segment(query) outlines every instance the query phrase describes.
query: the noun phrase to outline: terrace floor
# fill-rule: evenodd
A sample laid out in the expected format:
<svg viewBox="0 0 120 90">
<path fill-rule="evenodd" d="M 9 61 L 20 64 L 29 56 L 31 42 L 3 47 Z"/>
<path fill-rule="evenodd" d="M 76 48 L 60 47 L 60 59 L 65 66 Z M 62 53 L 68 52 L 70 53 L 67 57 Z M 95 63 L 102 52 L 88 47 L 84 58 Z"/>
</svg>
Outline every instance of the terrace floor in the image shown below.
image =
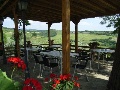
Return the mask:
<svg viewBox="0 0 120 90">
<path fill-rule="evenodd" d="M 106 87 L 109 77 L 112 67 L 112 64 L 109 63 L 107 67 L 107 65 L 103 65 L 104 64 L 100 63 L 100 69 L 101 70 L 97 71 L 97 61 L 94 61 L 92 64 L 92 66 L 93 70 L 89 70 L 89 64 L 88 62 L 87 72 L 89 73 L 87 73 L 89 80 L 89 82 L 87 82 L 85 76 L 81 74 L 83 73 L 78 70 L 78 71 L 79 72 L 74 75 L 79 77 L 79 81 L 78 81 L 80 84 L 82 86 L 78 89 L 78 88 L 73 89 L 75 90 L 106 90 Z M 32 59 L 34 58 L 30 59 L 29 64 L 29 69 L 31 78 L 34 78 L 40 81 L 42 84 L 46 85 L 48 84 L 44 83 L 44 79 L 43 78 L 39 78 L 39 65 L 36 66 L 35 71 L 34 73 L 33 70 L 33 69 L 35 61 Z M 7 75 L 10 76 L 11 72 L 12 71 L 10 67 L 12 67 L 8 64 L 4 65 L 2 64 L 2 60 L 0 60 L 0 69 L 3 69 L 1 70 L 6 71 Z M 24 73 L 23 73 L 20 75 L 17 74 L 19 73 L 15 73 L 14 78 L 12 78 L 21 82 L 25 81 L 24 80 Z M 45 77 L 49 77 L 49 73 L 50 75 L 49 71 L 50 71 L 49 69 L 45 69 L 43 73 L 44 78 Z M 60 69 L 59 68 L 55 68 L 54 70 L 53 68 L 53 73 L 58 74 L 60 73 Z M 74 68 L 71 67 L 71 73 L 73 73 Z M 74 62 L 75 58 L 71 58 L 71 61 Z M 106 62 L 104 63 L 106 64 Z"/>
</svg>

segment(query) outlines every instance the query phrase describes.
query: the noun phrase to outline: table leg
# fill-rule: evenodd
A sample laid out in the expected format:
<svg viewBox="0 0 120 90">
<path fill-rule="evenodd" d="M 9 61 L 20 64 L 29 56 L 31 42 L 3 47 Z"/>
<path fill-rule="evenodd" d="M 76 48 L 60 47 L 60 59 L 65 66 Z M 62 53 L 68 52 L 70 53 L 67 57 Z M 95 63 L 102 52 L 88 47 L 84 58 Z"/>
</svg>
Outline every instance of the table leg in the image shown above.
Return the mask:
<svg viewBox="0 0 120 90">
<path fill-rule="evenodd" d="M 28 49 L 27 52 L 27 61 L 29 61 L 28 58 Z"/>
<path fill-rule="evenodd" d="M 93 55 L 91 53 L 90 57 L 91 57 L 90 63 L 89 70 L 92 70 L 92 65 Z"/>
<path fill-rule="evenodd" d="M 98 71 L 100 67 L 100 53 L 98 53 Z"/>
</svg>

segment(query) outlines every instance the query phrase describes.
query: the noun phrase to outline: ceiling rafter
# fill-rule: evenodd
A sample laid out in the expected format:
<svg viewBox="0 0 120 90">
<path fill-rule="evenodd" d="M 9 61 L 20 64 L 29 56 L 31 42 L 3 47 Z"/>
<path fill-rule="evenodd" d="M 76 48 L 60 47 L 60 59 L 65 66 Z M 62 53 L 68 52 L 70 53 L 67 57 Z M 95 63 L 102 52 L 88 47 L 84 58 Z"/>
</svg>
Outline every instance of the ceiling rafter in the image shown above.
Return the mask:
<svg viewBox="0 0 120 90">
<path fill-rule="evenodd" d="M 92 1 L 92 0 L 91 1 L 90 3 L 93 5 L 96 5 L 107 12 L 111 12 L 112 11 L 110 10 L 115 11 L 113 10 L 112 9 L 108 7 L 109 6 L 104 3 L 103 4 L 103 0 Z M 100 3 L 101 4 L 98 3 L 99 1 Z"/>
<path fill-rule="evenodd" d="M 12 9 L 14 5 L 15 5 L 18 0 L 14 0 L 14 2 L 10 5 L 7 7 L 6 6 L 6 10 L 3 11 L 0 15 L 0 16 L 4 16 L 6 14 L 11 11 L 12 13 Z"/>
<path fill-rule="evenodd" d="M 120 13 L 120 1 L 118 0 L 113 0 L 115 1 L 111 0 L 70 0 L 70 20 L 73 20 L 75 18 L 81 19 L 88 18 L 99 17 L 108 15 L 112 15 Z M 58 22 L 62 21 L 62 0 L 29 0 L 28 5 L 28 10 L 26 11 L 27 19 L 30 20 L 28 19 L 33 20 L 31 19 L 38 21 L 36 20 L 40 21 L 44 21 L 49 22 L 47 21 L 53 22 L 57 22 L 58 20 Z M 12 13 L 12 7 L 17 4 L 17 2 L 18 0 L 6 0 L 6 4 L 2 4 L 2 6 L 0 6 L 1 10 L 0 11 L 0 16 L 7 17 L 14 17 Z M 21 15 L 19 11 L 18 14 L 19 18 L 23 18 L 22 17 Z M 17 1 L 15 2 L 13 1 Z"/>
<path fill-rule="evenodd" d="M 48 14 L 44 14 L 43 18 L 44 17 L 49 19 L 50 17 L 50 19 L 53 18 L 58 19 L 56 18 L 61 19 L 63 17 L 59 16 L 59 18 L 57 16 L 51 15 L 48 16 Z M 32 17 L 37 18 L 41 16 L 42 15 L 37 15 L 36 17 L 36 14 L 32 14 L 27 17 Z"/>
<path fill-rule="evenodd" d="M 4 2 L 0 8 L 0 10 L 10 1 L 8 0 L 4 1 Z"/>
<path fill-rule="evenodd" d="M 95 4 L 91 4 L 89 0 L 89 2 L 86 2 L 86 0 L 83 0 L 82 3 L 84 6 L 85 7 L 86 7 L 95 11 L 98 13 L 98 12 L 105 13 L 106 11 L 99 7 Z"/>
<path fill-rule="evenodd" d="M 99 0 L 108 7 L 114 10 L 118 9 L 112 5 L 109 3 L 108 4 L 108 0 L 106 3 L 106 0 Z"/>
<path fill-rule="evenodd" d="M 34 18 L 36 17 L 30 17 L 28 20 L 40 21 L 47 22 L 53 22 L 54 23 L 62 21 L 60 20 L 59 20 L 55 18 L 50 18 L 52 19 L 44 17 L 40 17 Z"/>
<path fill-rule="evenodd" d="M 91 4 L 84 1 L 82 1 L 82 4 L 80 1 L 76 1 L 76 4 L 77 3 L 79 7 L 83 7 L 88 10 L 93 9 L 91 11 L 95 12 L 96 13 L 103 14 L 105 11 L 96 6 L 92 6 Z M 97 11 L 100 10 L 102 12 Z M 71 1 L 75 2 L 74 0 Z"/>
<path fill-rule="evenodd" d="M 119 3 L 117 3 L 113 2 L 117 0 L 112 1 L 114 0 L 108 0 L 107 3 L 108 3 L 115 7 L 117 6 L 116 10 L 117 9 L 120 10 L 120 6 Z M 116 1 L 119 2 L 118 0 Z M 104 1 L 105 1 L 106 0 L 104 0 Z"/>
<path fill-rule="evenodd" d="M 62 11 L 58 9 L 51 7 L 45 7 L 45 5 L 44 4 L 40 5 L 34 4 L 36 3 L 31 3 L 31 4 L 33 7 L 30 7 L 30 11 L 32 8 L 36 10 L 38 10 L 36 9 L 41 10 L 42 8 L 43 11 L 50 12 L 54 14 L 58 14 L 58 12 L 60 16 L 62 12 Z M 72 13 L 70 14 L 75 15 L 80 17 L 83 16 L 87 16 L 88 14 L 81 12 L 73 10 L 71 10 Z M 81 13 L 81 15 L 77 14 L 75 14 L 75 12 L 80 13 Z M 48 9 L 49 9 L 49 10 L 48 11 Z"/>
<path fill-rule="evenodd" d="M 82 6 L 84 5 L 81 5 L 77 6 L 79 5 L 74 5 L 74 3 L 71 3 L 71 8 L 73 8 L 75 10 L 85 11 L 87 13 L 85 14 L 93 13 L 97 13 L 92 10 L 87 9 Z M 82 7 L 79 7 L 80 6 Z"/>
<path fill-rule="evenodd" d="M 39 10 L 37 9 L 35 8 L 37 7 L 33 7 L 30 9 L 35 10 L 37 11 L 33 14 L 39 15 L 40 14 L 44 14 L 42 15 L 47 14 L 51 15 L 51 14 L 56 16 L 61 17 L 61 14 L 57 12 L 53 12 L 49 10 L 49 11 L 45 9 L 40 8 Z"/>
</svg>

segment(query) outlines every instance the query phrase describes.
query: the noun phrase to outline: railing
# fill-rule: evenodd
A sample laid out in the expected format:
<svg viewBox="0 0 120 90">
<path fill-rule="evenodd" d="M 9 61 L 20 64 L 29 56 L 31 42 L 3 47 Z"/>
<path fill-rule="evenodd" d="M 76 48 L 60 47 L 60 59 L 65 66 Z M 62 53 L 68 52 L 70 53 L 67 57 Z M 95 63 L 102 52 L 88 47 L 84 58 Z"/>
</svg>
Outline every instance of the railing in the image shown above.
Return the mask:
<svg viewBox="0 0 120 90">
<path fill-rule="evenodd" d="M 13 47 L 5 47 L 5 55 L 8 56 L 15 55 L 15 48 Z M 49 45 L 50 44 L 41 44 L 39 45 L 32 45 L 32 47 L 41 47 L 43 49 L 41 50 L 45 50 Z M 88 46 L 78 46 L 78 49 L 83 50 L 88 50 L 89 52 L 90 47 Z M 75 45 L 71 45 L 70 48 L 71 52 L 75 52 Z M 63 49 L 61 48 L 56 49 L 61 51 Z M 107 49 L 112 49 L 113 50 L 115 48 L 104 48 Z M 62 45 L 60 44 L 52 44 L 55 45 Z M 97 48 L 101 48 L 101 49 L 103 48 L 99 47 Z"/>
<path fill-rule="evenodd" d="M 15 55 L 15 48 L 13 47 L 5 47 L 5 53 L 6 57 L 13 55 Z"/>
</svg>

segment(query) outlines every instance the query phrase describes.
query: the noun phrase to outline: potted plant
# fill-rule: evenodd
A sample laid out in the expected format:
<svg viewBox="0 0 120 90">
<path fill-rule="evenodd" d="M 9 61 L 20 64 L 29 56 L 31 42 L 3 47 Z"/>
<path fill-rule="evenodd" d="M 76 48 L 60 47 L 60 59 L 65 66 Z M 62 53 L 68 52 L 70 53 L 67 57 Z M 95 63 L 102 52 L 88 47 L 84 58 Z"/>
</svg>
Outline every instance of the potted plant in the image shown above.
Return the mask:
<svg viewBox="0 0 120 90">
<path fill-rule="evenodd" d="M 97 48 L 100 44 L 97 42 L 91 42 L 88 44 L 90 46 L 90 50 L 91 49 Z"/>
<path fill-rule="evenodd" d="M 79 77 L 74 76 L 76 77 L 72 77 L 70 74 L 65 74 L 58 76 L 57 75 L 52 73 L 51 75 L 50 73 L 50 82 L 48 84 L 48 88 L 51 88 L 49 90 L 73 90 L 74 87 L 77 86 L 75 87 L 80 87 L 80 84 L 77 82 L 78 78 Z M 47 77 L 45 81 L 49 79 Z M 45 89 L 47 90 L 49 89 Z"/>
<path fill-rule="evenodd" d="M 13 69 L 11 75 L 11 77 L 8 77 L 6 74 L 6 72 L 3 72 L 0 68 L 0 90 L 21 90 L 22 88 L 22 84 L 20 82 L 16 81 L 13 79 L 13 75 L 17 68 L 17 70 L 22 70 L 23 72 L 26 68 L 26 66 L 23 60 L 18 57 L 10 56 L 12 57 L 8 57 L 7 59 L 8 65 L 9 63 L 12 67 L 11 68 Z"/>
<path fill-rule="evenodd" d="M 24 85 L 22 90 L 42 90 L 42 84 L 37 80 L 33 78 L 28 78 L 24 81 Z"/>
</svg>

